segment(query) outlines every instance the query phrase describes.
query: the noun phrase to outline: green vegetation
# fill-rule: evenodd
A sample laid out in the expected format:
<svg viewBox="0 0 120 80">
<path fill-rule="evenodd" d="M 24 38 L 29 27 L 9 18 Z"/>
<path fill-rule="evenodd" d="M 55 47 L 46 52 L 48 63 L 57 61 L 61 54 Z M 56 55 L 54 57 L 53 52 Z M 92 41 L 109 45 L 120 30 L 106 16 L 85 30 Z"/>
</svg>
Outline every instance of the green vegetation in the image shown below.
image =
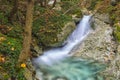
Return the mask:
<svg viewBox="0 0 120 80">
<path fill-rule="evenodd" d="M 0 24 L 7 24 L 8 22 L 8 20 L 4 13 L 0 12 Z"/>
<path fill-rule="evenodd" d="M 120 3 L 119 0 L 115 6 L 114 4 L 114 6 L 110 4 L 110 0 L 106 0 L 104 1 L 99 1 L 96 5 L 94 9 L 98 9 L 98 12 L 102 14 L 103 13 L 108 13 L 110 16 L 111 23 L 115 29 L 114 34 L 116 38 L 117 41 L 120 42 L 120 36 L 119 27 L 118 29 L 119 25 L 118 25 L 120 21 L 120 15 L 119 17 L 120 13 L 120 9 L 119 11 L 120 7 Z M 116 24 L 117 24 L 117 25 L 116 26 Z"/>
<path fill-rule="evenodd" d="M 23 34 L 23 29 L 25 24 L 25 20 L 26 2 L 25 3 L 24 0 L 19 1 L 18 12 L 14 14 L 13 21 L 12 25 L 8 19 L 13 6 L 14 6 L 14 1 L 10 0 L 0 0 L 0 80 L 1 78 L 1 74 L 3 78 L 1 79 L 7 80 L 12 77 L 13 78 L 15 78 L 19 80 L 25 80 L 25 78 L 23 76 L 24 68 L 18 65 L 17 64 L 18 58 L 22 48 Z M 57 34 L 58 34 L 62 32 L 62 30 L 66 23 L 72 21 L 72 17 L 74 14 L 77 18 L 81 18 L 82 17 L 81 6 L 77 3 L 84 1 L 82 0 L 61 0 L 61 3 L 58 4 L 61 6 L 61 11 L 59 11 L 52 9 L 49 6 L 45 7 L 41 7 L 39 3 L 35 3 L 34 12 L 34 18 L 32 30 L 32 38 L 35 38 L 37 44 L 42 44 L 41 48 L 51 47 L 51 45 L 56 44 L 57 44 L 59 40 L 58 41 Z M 97 10 L 98 13 L 109 13 L 110 15 L 111 23 L 115 29 L 114 31 L 114 35 L 117 41 L 120 42 L 120 2 L 113 6 L 110 4 L 110 0 L 88 0 L 91 2 L 86 4 L 88 4 L 87 10 Z"/>
<path fill-rule="evenodd" d="M 120 15 L 119 17 L 120 13 L 120 9 L 119 11 L 120 7 L 119 3 L 120 5 L 120 2 L 115 6 L 114 7 L 112 6 L 109 7 L 110 11 L 110 19 L 111 19 L 114 26 L 115 26 L 115 30 L 114 33 L 116 38 L 119 43 L 120 41 Z"/>
<path fill-rule="evenodd" d="M 120 41 L 120 23 L 116 23 L 115 26 L 115 32 L 114 30 L 115 37 L 118 41 L 119 43 Z"/>
<path fill-rule="evenodd" d="M 61 32 L 62 30 L 62 29 L 66 23 L 72 20 L 70 16 L 64 15 L 63 15 L 60 13 L 54 10 L 46 10 L 45 12 L 40 14 L 40 15 L 33 23 L 33 33 L 39 41 L 38 42 L 43 44 L 45 46 L 51 45 L 51 44 L 59 42 L 58 41 L 57 34 Z"/>
<path fill-rule="evenodd" d="M 10 78 L 21 80 L 25 80 L 25 78 L 23 76 L 24 68 L 17 64 L 19 55 L 21 51 L 22 47 L 23 35 L 24 20 L 23 18 L 25 17 L 22 12 L 21 8 L 20 7 L 20 11 L 14 15 L 15 16 L 15 20 L 13 16 L 13 19 L 14 23 L 13 21 L 12 25 L 8 19 L 9 12 L 10 12 L 12 8 L 13 2 L 9 3 L 10 2 L 5 1 L 5 3 L 2 3 L 0 6 L 5 6 L 4 9 L 1 9 L 0 7 L 0 60 L 3 59 L 0 62 L 0 80 L 2 75 L 2 79 L 7 80 Z M 40 42 L 46 46 L 50 44 L 56 43 L 58 42 L 57 38 L 57 34 L 61 32 L 63 30 L 61 30 L 67 22 L 71 21 L 72 19 L 70 15 L 63 15 L 63 12 L 61 11 L 57 11 L 52 9 L 41 7 L 37 5 L 35 5 L 34 14 L 34 20 L 32 30 L 33 28 L 33 38 L 35 38 L 39 44 Z M 27 7 L 21 7 L 24 9 Z M 22 16 L 20 15 L 21 13 L 22 15 Z M 44 47 L 43 45 L 42 47 Z M 3 73 L 5 74 L 2 74 Z"/>
<path fill-rule="evenodd" d="M 80 3 L 76 0 L 74 1 L 76 2 L 66 1 L 65 2 L 63 1 L 62 5 L 61 3 L 62 11 L 64 14 L 66 11 L 66 15 L 72 16 L 70 15 L 75 15 L 79 18 L 83 17 L 82 16 L 82 13 L 80 7 L 78 3 Z"/>
<path fill-rule="evenodd" d="M 23 76 L 23 71 L 25 70 L 21 69 L 23 68 L 17 67 L 17 62 L 19 55 L 20 52 L 22 47 L 22 43 L 20 39 L 15 38 L 11 37 L 9 37 L 0 33 L 0 55 L 2 55 L 4 59 L 4 60 L 1 64 L 0 62 L 0 67 L 3 68 L 4 72 L 3 76 L 2 74 L 4 80 L 9 80 L 7 79 L 11 77 L 19 79 L 20 80 L 25 80 Z"/>
<path fill-rule="evenodd" d="M 11 8 L 8 8 L 9 7 L 8 4 L 11 7 L 12 7 L 11 4 L 14 2 L 8 3 L 10 2 L 5 1 L 5 3 L 1 4 L 7 6 L 3 9 L 0 9 L 0 43 L 0 58 L 4 59 L 5 60 L 1 63 L 0 64 L 0 74 L 4 73 L 2 79 L 8 80 L 10 78 L 14 78 L 20 80 L 25 80 L 25 78 L 23 76 L 24 68 L 21 67 L 17 64 L 18 58 L 22 48 L 23 34 L 23 28 L 24 23 L 22 23 L 24 19 L 21 18 L 24 17 L 21 8 L 19 12 L 14 15 L 15 16 L 15 20 L 13 17 L 13 24 L 9 23 L 8 18 L 9 13 L 11 9 Z M 32 30 L 33 28 L 33 39 L 34 37 L 37 41 L 37 43 L 41 43 L 45 46 L 42 46 L 42 47 L 50 45 L 54 43 L 58 43 L 58 41 L 57 34 L 61 32 L 62 30 L 62 29 L 66 23 L 72 20 L 71 15 L 70 15 L 65 14 L 64 16 L 62 11 L 57 11 L 52 9 L 52 10 L 48 8 L 41 7 L 37 5 L 35 5 L 34 10 L 34 20 Z M 22 16 L 18 15 L 21 14 L 22 14 Z M 25 8 L 24 6 L 23 8 Z M 5 11 L 6 10 L 8 11 Z M 15 21 L 16 20 L 18 21 Z"/>
</svg>

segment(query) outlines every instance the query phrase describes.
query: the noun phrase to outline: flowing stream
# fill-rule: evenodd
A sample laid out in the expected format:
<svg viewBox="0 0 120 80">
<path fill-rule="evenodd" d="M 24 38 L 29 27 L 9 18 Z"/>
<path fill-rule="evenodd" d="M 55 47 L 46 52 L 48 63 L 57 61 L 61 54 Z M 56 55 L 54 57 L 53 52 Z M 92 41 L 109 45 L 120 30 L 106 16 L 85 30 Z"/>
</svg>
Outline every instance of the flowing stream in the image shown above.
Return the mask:
<svg viewBox="0 0 120 80">
<path fill-rule="evenodd" d="M 91 21 L 92 15 L 84 15 L 82 19 L 79 23 L 74 31 L 72 32 L 70 36 L 69 35 L 66 41 L 67 43 L 62 47 L 54 48 L 50 50 L 44 52 L 43 55 L 39 56 L 38 58 L 34 58 L 33 61 L 34 65 L 36 66 L 40 66 L 42 64 L 50 66 L 55 63 L 60 62 L 60 61 L 66 59 L 64 58 L 72 56 L 72 54 L 70 54 L 71 50 L 77 45 L 81 43 L 89 33 L 91 29 L 91 28 L 90 24 L 91 26 Z"/>
</svg>

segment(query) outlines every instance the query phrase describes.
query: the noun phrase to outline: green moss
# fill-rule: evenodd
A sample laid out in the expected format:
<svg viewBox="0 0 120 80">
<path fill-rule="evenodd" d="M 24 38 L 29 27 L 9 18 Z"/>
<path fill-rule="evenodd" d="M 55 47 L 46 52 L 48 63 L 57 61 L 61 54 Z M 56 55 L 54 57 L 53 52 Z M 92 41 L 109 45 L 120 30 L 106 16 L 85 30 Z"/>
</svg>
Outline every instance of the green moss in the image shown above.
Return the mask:
<svg viewBox="0 0 120 80">
<path fill-rule="evenodd" d="M 63 13 L 64 12 L 74 5 L 74 4 L 68 1 L 64 2 L 63 1 L 61 6 L 62 8 Z"/>
<path fill-rule="evenodd" d="M 0 24 L 7 24 L 8 22 L 8 20 L 4 13 L 0 12 Z"/>
<path fill-rule="evenodd" d="M 39 5 L 35 5 L 34 10 L 35 11 L 39 11 L 41 14 L 45 12 L 46 10 L 46 8 L 38 6 Z"/>
<path fill-rule="evenodd" d="M 33 29 L 32 27 L 33 31 L 33 36 L 37 38 L 38 42 L 38 43 L 42 43 L 44 46 L 48 46 L 52 44 L 54 44 L 58 42 L 57 38 L 57 34 L 61 32 L 62 30 L 62 29 L 66 23 L 72 20 L 72 18 L 71 17 L 66 15 L 62 15 L 62 14 L 56 11 L 52 10 L 46 10 L 44 14 L 41 15 L 43 16 L 38 16 L 40 17 L 36 19 L 33 23 Z"/>
<path fill-rule="evenodd" d="M 5 56 L 5 62 L 1 64 L 0 62 L 1 67 L 2 67 L 5 69 L 6 75 L 3 77 L 7 80 L 8 80 L 9 77 L 14 77 L 20 80 L 25 80 L 23 76 L 22 69 L 21 69 L 17 67 L 17 63 L 20 52 L 22 48 L 22 44 L 20 39 L 16 39 L 16 38 L 9 37 L 0 33 L 0 37 L 4 37 L 6 39 L 4 40 L 0 43 L 0 54 Z M 19 77 L 22 76 L 21 78 Z"/>
<path fill-rule="evenodd" d="M 19 39 L 22 41 L 23 37 L 22 32 L 23 34 L 23 28 L 18 24 L 13 25 L 15 26 L 10 27 L 11 29 L 12 30 L 8 31 L 7 36 L 10 37 L 14 38 Z"/>
<path fill-rule="evenodd" d="M 116 37 L 119 42 L 120 42 L 120 32 L 116 32 Z"/>
<path fill-rule="evenodd" d="M 116 24 L 115 27 L 116 28 L 114 32 L 115 36 L 115 37 L 119 43 L 120 41 L 120 24 Z"/>
<path fill-rule="evenodd" d="M 82 17 L 82 13 L 80 9 L 81 8 L 77 8 L 75 9 L 74 9 L 68 12 L 70 13 L 67 14 L 72 15 L 78 15 L 75 17 L 81 18 Z"/>
<path fill-rule="evenodd" d="M 96 5 L 98 0 L 92 0 L 91 3 L 90 7 L 88 7 L 89 10 L 93 10 L 95 8 L 95 4 Z"/>
<path fill-rule="evenodd" d="M 76 0 L 75 2 L 71 2 L 71 1 L 65 1 L 65 2 L 64 1 L 62 2 L 61 7 L 62 7 L 62 11 L 64 14 L 67 10 L 69 10 L 66 14 L 68 15 L 71 16 L 71 15 L 77 15 L 77 17 L 82 17 L 82 13 L 80 8 L 80 6 L 77 5 L 79 1 Z M 76 6 L 75 6 L 76 5 Z M 70 10 L 69 10 L 70 9 Z"/>
</svg>

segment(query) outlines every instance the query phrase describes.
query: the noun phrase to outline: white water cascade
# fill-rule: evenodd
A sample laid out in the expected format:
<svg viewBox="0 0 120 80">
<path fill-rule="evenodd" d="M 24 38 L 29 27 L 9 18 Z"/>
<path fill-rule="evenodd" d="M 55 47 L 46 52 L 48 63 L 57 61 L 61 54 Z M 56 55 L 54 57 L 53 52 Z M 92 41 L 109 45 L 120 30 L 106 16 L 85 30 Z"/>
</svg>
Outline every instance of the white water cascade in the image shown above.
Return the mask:
<svg viewBox="0 0 120 80">
<path fill-rule="evenodd" d="M 81 43 L 90 32 L 91 30 L 90 24 L 91 24 L 90 18 L 91 20 L 92 15 L 84 15 L 82 19 L 79 23 L 76 28 L 67 39 L 66 42 L 67 42 L 66 45 L 65 45 L 62 47 L 54 48 L 50 50 L 44 52 L 43 55 L 40 56 L 34 59 L 33 58 L 33 63 L 38 66 L 38 65 L 40 66 L 42 64 L 50 66 L 55 63 L 60 62 L 60 61 L 66 59 L 64 58 L 72 56 L 70 53 L 71 51 L 76 45 Z"/>
</svg>

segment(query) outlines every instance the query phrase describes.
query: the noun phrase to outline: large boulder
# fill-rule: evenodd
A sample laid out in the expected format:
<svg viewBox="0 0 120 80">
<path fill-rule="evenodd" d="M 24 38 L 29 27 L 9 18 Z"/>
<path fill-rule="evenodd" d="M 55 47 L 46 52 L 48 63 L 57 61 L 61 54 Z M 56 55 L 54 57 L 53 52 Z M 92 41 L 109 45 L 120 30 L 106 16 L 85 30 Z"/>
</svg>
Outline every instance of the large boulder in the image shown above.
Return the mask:
<svg viewBox="0 0 120 80">
<path fill-rule="evenodd" d="M 48 14 L 49 10 L 46 10 L 43 15 L 38 18 L 34 21 L 33 30 L 33 35 L 36 40 L 37 44 L 39 44 L 40 43 L 42 47 L 54 47 L 61 46 L 62 44 L 66 39 L 69 34 L 74 30 L 76 26 L 75 23 L 70 16 L 66 15 L 63 15 L 57 12 L 58 11 L 50 10 L 50 14 L 49 12 Z"/>
<path fill-rule="evenodd" d="M 86 56 L 91 57 L 93 57 L 91 58 L 98 59 L 96 58 L 104 55 L 102 54 L 107 54 L 111 53 L 112 50 L 113 54 L 115 52 L 113 52 L 115 47 L 113 46 L 116 46 L 112 44 L 114 44 L 114 40 L 113 42 L 114 39 L 112 35 L 113 31 L 112 27 L 108 24 L 107 24 L 98 17 L 101 17 L 101 14 L 100 16 L 96 15 L 95 15 L 94 22 L 95 20 L 94 25 L 94 27 L 95 31 L 94 29 L 92 33 L 91 31 L 91 33 L 85 40 L 81 45 L 80 48 L 82 49 L 78 50 L 77 56 L 78 55 L 82 55 L 84 57 L 88 57 Z M 101 58 L 101 60 L 105 60 L 103 59 Z"/>
<path fill-rule="evenodd" d="M 114 6 L 119 2 L 120 2 L 120 0 L 111 0 L 111 5 Z"/>
<path fill-rule="evenodd" d="M 92 31 L 90 35 L 89 33 L 89 35 L 77 49 L 78 50 L 72 50 L 75 51 L 75 56 L 79 56 L 83 58 L 88 58 L 86 59 L 90 58 L 91 60 L 91 58 L 95 60 L 97 60 L 104 63 L 109 65 L 104 73 L 106 79 L 104 80 L 119 80 L 119 77 L 118 77 L 120 69 L 118 65 L 118 63 L 120 63 L 119 59 L 120 57 L 120 53 L 119 55 L 116 51 L 117 47 L 116 49 L 116 44 L 115 40 L 113 36 L 113 28 L 109 25 L 111 24 L 106 24 L 104 20 L 101 19 L 101 15 L 95 15 L 94 22 L 95 20 L 94 25 L 95 30 Z M 102 18 L 104 18 L 103 16 Z"/>
<path fill-rule="evenodd" d="M 69 35 L 75 28 L 76 26 L 75 27 L 75 22 L 73 21 L 66 23 L 62 29 L 62 30 L 58 35 L 57 33 L 58 42 L 62 42 L 61 41 L 63 42 Z"/>
<path fill-rule="evenodd" d="M 101 14 L 97 13 L 96 15 L 96 19 L 99 15 L 99 20 L 103 21 L 104 23 L 111 24 L 111 22 L 110 17 L 108 13 L 105 13 Z"/>
</svg>

